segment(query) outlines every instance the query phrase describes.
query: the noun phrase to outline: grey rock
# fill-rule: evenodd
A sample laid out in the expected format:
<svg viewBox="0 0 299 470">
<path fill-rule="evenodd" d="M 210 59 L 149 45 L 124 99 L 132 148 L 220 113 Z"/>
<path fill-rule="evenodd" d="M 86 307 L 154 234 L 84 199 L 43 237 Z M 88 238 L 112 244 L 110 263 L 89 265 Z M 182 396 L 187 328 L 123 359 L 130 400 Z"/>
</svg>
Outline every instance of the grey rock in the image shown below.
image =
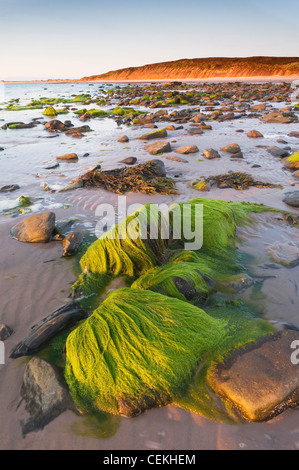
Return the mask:
<svg viewBox="0 0 299 470">
<path fill-rule="evenodd" d="M 289 205 L 295 207 L 299 207 L 299 191 L 293 191 L 295 192 L 290 192 L 286 193 L 286 197 L 282 201 Z"/>
<path fill-rule="evenodd" d="M 0 324 L 0 340 L 3 341 L 5 340 L 12 335 L 13 331 L 8 325 L 4 324 Z"/>
<path fill-rule="evenodd" d="M 64 249 L 63 254 L 65 257 L 74 255 L 78 248 L 82 242 L 83 238 L 82 234 L 79 232 L 70 232 L 63 240 L 62 244 Z"/>
</svg>

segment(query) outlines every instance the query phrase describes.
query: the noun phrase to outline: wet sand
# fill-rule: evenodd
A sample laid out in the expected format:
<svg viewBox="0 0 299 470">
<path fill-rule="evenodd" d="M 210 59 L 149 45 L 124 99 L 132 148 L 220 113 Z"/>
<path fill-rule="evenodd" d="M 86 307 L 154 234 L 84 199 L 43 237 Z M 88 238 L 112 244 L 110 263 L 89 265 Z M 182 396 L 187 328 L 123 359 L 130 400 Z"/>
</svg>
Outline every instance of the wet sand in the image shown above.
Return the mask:
<svg viewBox="0 0 299 470">
<path fill-rule="evenodd" d="M 31 326 L 67 301 L 70 287 L 76 278 L 71 259 L 62 258 L 62 246 L 58 241 L 45 244 L 23 244 L 12 239 L 8 230 L 17 222 L 25 218 L 27 214 L 16 217 L 0 216 L 1 262 L 0 288 L 2 303 L 0 322 L 9 324 L 15 332 L 5 343 L 6 353 L 6 365 L 0 365 L 0 414 L 1 418 L 0 449 L 136 449 L 178 450 L 213 449 L 299 449 L 299 431 L 298 410 L 289 410 L 267 423 L 236 425 L 220 424 L 172 406 L 151 410 L 133 419 L 104 416 L 102 423 L 69 411 L 65 412 L 41 430 L 22 436 L 20 422 L 28 416 L 19 397 L 25 366 L 30 358 L 8 359 L 9 352 L 14 345 L 26 336 Z M 2 201 L 14 199 L 25 193 L 38 198 L 33 209 L 39 212 L 53 209 L 57 220 L 76 218 L 77 227 L 92 233 L 96 224 L 95 209 L 101 202 L 117 204 L 117 195 L 101 190 L 80 189 L 66 193 L 46 193 L 39 188 L 42 180 L 55 187 L 61 187 L 85 168 L 101 160 L 103 169 L 115 168 L 120 160 L 128 156 L 137 156 L 140 162 L 151 159 L 142 142 L 133 139 L 143 133 L 142 129 L 117 126 L 114 120 L 93 120 L 88 123 L 95 132 L 78 141 L 62 135 L 50 140 L 42 127 L 5 133 L 1 132 L 1 144 L 6 148 L 0 157 L 0 184 L 19 183 L 22 189 L 10 194 L 1 196 Z M 285 192 L 297 189 L 292 174 L 282 168 L 281 161 L 267 153 L 265 149 L 257 149 L 256 144 L 275 145 L 278 138 L 285 138 L 294 151 L 299 151 L 298 139 L 287 137 L 288 132 L 298 130 L 298 125 L 261 124 L 257 119 L 239 120 L 222 123 L 212 122 L 213 132 L 190 136 L 184 130 L 169 132 L 169 138 L 174 150 L 183 145 L 197 145 L 200 150 L 199 154 L 183 156 L 189 163 L 173 162 L 162 156 L 168 175 L 176 178 L 179 195 L 149 197 L 155 203 L 185 201 L 195 197 L 204 197 L 257 202 L 299 214 L 299 210 L 291 208 L 282 202 Z M 268 319 L 292 322 L 299 325 L 298 314 L 299 301 L 296 282 L 299 278 L 299 267 L 291 268 L 267 269 L 264 274 L 276 276 L 263 282 L 262 297 L 256 300 L 260 303 L 262 314 Z M 260 266 L 271 261 L 266 251 L 266 243 L 274 243 L 278 238 L 292 240 L 298 244 L 298 229 L 277 222 L 269 217 L 255 229 L 243 229 L 239 233 L 246 242 L 242 250 L 257 257 L 253 270 L 258 273 L 264 272 Z M 258 179 L 283 185 L 283 189 L 253 188 L 242 191 L 214 189 L 207 193 L 201 193 L 190 188 L 187 183 L 200 177 L 223 173 L 229 170 L 247 171 Z M 245 158 L 237 162 L 224 155 L 220 160 L 198 162 L 204 149 L 211 147 L 218 149 L 230 143 L 240 143 Z M 71 151 L 78 153 L 80 160 L 75 164 L 61 163 L 59 170 L 49 171 L 40 169 L 44 162 Z M 149 196 L 137 194 L 127 194 L 127 204 L 148 202 Z M 261 142 L 246 137 L 246 131 L 257 128 L 266 136 Z M 11 119 L 28 121 L 28 112 L 11 113 Z M 129 144 L 119 144 L 116 139 L 125 133 L 131 138 Z M 40 110 L 30 111 L 30 118 L 41 115 Z M 71 115 L 72 122 L 77 125 L 79 119 Z M 263 168 L 250 168 L 255 163 L 261 164 Z M 240 128 L 244 129 L 244 134 L 235 133 Z M 90 152 L 89 157 L 80 158 L 86 152 Z M 165 127 L 165 123 L 158 123 L 158 127 Z M 38 172 L 42 177 L 36 178 Z"/>
</svg>

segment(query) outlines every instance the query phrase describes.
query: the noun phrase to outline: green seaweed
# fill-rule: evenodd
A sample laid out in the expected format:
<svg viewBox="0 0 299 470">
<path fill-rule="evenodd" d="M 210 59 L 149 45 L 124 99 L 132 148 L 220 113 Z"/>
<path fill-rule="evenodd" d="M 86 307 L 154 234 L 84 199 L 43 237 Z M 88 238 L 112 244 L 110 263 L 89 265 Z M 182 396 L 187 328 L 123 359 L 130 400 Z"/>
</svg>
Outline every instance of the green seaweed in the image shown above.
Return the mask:
<svg viewBox="0 0 299 470">
<path fill-rule="evenodd" d="M 294 163 L 299 162 L 299 152 L 296 153 L 287 158 L 286 159 L 287 163 L 288 162 Z"/>
</svg>

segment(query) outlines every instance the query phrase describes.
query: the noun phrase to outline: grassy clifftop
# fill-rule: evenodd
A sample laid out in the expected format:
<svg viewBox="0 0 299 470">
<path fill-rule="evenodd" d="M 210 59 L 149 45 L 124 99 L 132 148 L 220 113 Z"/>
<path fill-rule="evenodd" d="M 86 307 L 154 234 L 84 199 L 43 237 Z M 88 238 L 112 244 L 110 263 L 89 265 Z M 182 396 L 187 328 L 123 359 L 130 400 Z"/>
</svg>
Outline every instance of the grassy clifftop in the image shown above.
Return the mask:
<svg viewBox="0 0 299 470">
<path fill-rule="evenodd" d="M 100 75 L 95 75 L 82 78 L 82 81 L 101 80 L 113 81 L 120 80 L 151 80 L 174 79 L 192 79 L 242 77 L 267 76 L 278 76 L 285 77 L 295 75 L 299 76 L 299 57 L 250 57 L 246 58 L 214 58 L 192 59 L 182 59 L 174 61 L 150 64 L 138 67 L 131 67 L 108 72 Z"/>
</svg>

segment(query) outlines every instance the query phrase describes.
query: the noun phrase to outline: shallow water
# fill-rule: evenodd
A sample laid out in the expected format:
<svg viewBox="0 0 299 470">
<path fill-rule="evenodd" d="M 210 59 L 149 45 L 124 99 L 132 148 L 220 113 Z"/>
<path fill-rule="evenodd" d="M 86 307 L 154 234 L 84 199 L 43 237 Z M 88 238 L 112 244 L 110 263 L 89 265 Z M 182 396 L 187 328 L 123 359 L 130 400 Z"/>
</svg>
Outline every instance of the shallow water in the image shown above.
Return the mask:
<svg viewBox="0 0 299 470">
<path fill-rule="evenodd" d="M 0 322 L 7 323 L 14 329 L 14 333 L 6 342 L 6 365 L 0 365 L 0 412 L 1 416 L 0 449 L 7 449 L 245 449 L 290 449 L 299 448 L 299 427 L 297 410 L 289 410 L 267 423 L 239 425 L 219 424 L 172 406 L 151 410 L 132 420 L 102 415 L 99 419 L 77 415 L 70 411 L 64 413 L 41 430 L 22 437 L 20 422 L 26 415 L 23 402 L 19 407 L 22 378 L 28 358 L 12 360 L 7 357 L 10 349 L 26 335 L 32 325 L 67 301 L 70 287 L 76 278 L 72 260 L 62 259 L 62 245 L 56 241 L 46 244 L 21 244 L 12 239 L 8 230 L 27 215 L 12 210 L 20 195 L 30 196 L 33 200 L 32 213 L 50 210 L 55 210 L 57 220 L 74 219 L 74 226 L 94 236 L 96 223 L 95 210 L 100 203 L 111 203 L 117 208 L 118 195 L 97 189 L 80 189 L 64 193 L 43 191 L 43 183 L 54 189 L 62 188 L 87 167 L 101 161 L 103 169 L 120 167 L 119 161 L 129 156 L 136 156 L 141 163 L 150 159 L 141 140 L 133 140 L 147 131 L 136 127 L 119 126 L 114 119 L 100 118 L 85 122 L 94 130 L 79 140 L 60 134 L 49 134 L 41 124 L 32 129 L 16 130 L 0 130 L 0 144 L 5 150 L 0 153 L 0 186 L 16 183 L 21 188 L 13 193 L 0 194 L 1 273 L 0 288 L 2 303 Z M 186 133 L 187 123 L 182 130 L 169 131 L 168 137 L 173 149 L 190 144 L 198 146 L 200 153 L 183 156 L 189 163 L 177 163 L 162 156 L 168 175 L 176 178 L 178 194 L 169 196 L 161 195 L 150 196 L 133 193 L 127 195 L 128 204 L 149 202 L 170 204 L 196 197 L 206 197 L 238 201 L 243 200 L 260 203 L 299 214 L 282 202 L 285 192 L 293 190 L 298 186 L 291 173 L 283 169 L 280 160 L 256 145 L 276 145 L 278 137 L 285 139 L 294 152 L 299 150 L 299 139 L 287 137 L 288 133 L 298 130 L 298 125 L 263 124 L 257 119 L 238 119 L 223 123 L 211 122 L 214 130 L 191 136 Z M 259 226 L 239 229 L 238 233 L 242 242 L 239 248 L 246 260 L 246 269 L 256 277 L 254 286 L 240 296 L 258 306 L 261 315 L 270 320 L 289 322 L 299 325 L 298 310 L 299 305 L 298 292 L 299 266 L 287 267 L 276 262 L 269 253 L 269 248 L 277 242 L 291 243 L 299 247 L 298 228 L 289 226 L 278 214 L 256 216 Z M 98 96 L 99 84 L 76 83 L 72 84 L 31 84 L 5 85 L 5 100 L 20 98 L 20 104 L 27 104 L 32 98 L 47 97 L 68 97 L 73 94 L 88 93 Z M 282 185 L 283 189 L 257 188 L 241 191 L 229 189 L 213 189 L 205 194 L 189 188 L 189 182 L 206 176 L 224 173 L 230 170 L 248 172 L 258 179 Z M 239 143 L 245 159 L 235 160 L 222 154 L 222 159 L 198 161 L 204 148 L 219 148 L 232 143 Z M 34 117 L 47 119 L 40 110 L 20 111 L 16 112 L 0 110 L 0 120 L 29 122 Z M 44 170 L 42 165 L 62 154 L 77 152 L 79 159 L 77 163 L 61 162 L 58 169 Z M 71 110 L 69 114 L 58 116 L 58 120 L 71 120 L 75 126 L 83 123 Z M 264 139 L 247 139 L 246 132 L 256 128 L 265 135 Z M 117 138 L 125 133 L 131 140 L 125 144 L 118 143 Z M 111 106 L 102 106 L 103 110 L 117 105 L 111 101 Z M 80 109 L 88 106 L 78 104 L 73 106 Z M 244 134 L 236 133 L 237 129 L 244 129 Z M 262 168 L 250 168 L 254 164 L 259 164 Z M 158 127 L 165 127 L 166 123 L 157 123 Z M 272 105 L 281 108 L 285 103 Z"/>
</svg>

